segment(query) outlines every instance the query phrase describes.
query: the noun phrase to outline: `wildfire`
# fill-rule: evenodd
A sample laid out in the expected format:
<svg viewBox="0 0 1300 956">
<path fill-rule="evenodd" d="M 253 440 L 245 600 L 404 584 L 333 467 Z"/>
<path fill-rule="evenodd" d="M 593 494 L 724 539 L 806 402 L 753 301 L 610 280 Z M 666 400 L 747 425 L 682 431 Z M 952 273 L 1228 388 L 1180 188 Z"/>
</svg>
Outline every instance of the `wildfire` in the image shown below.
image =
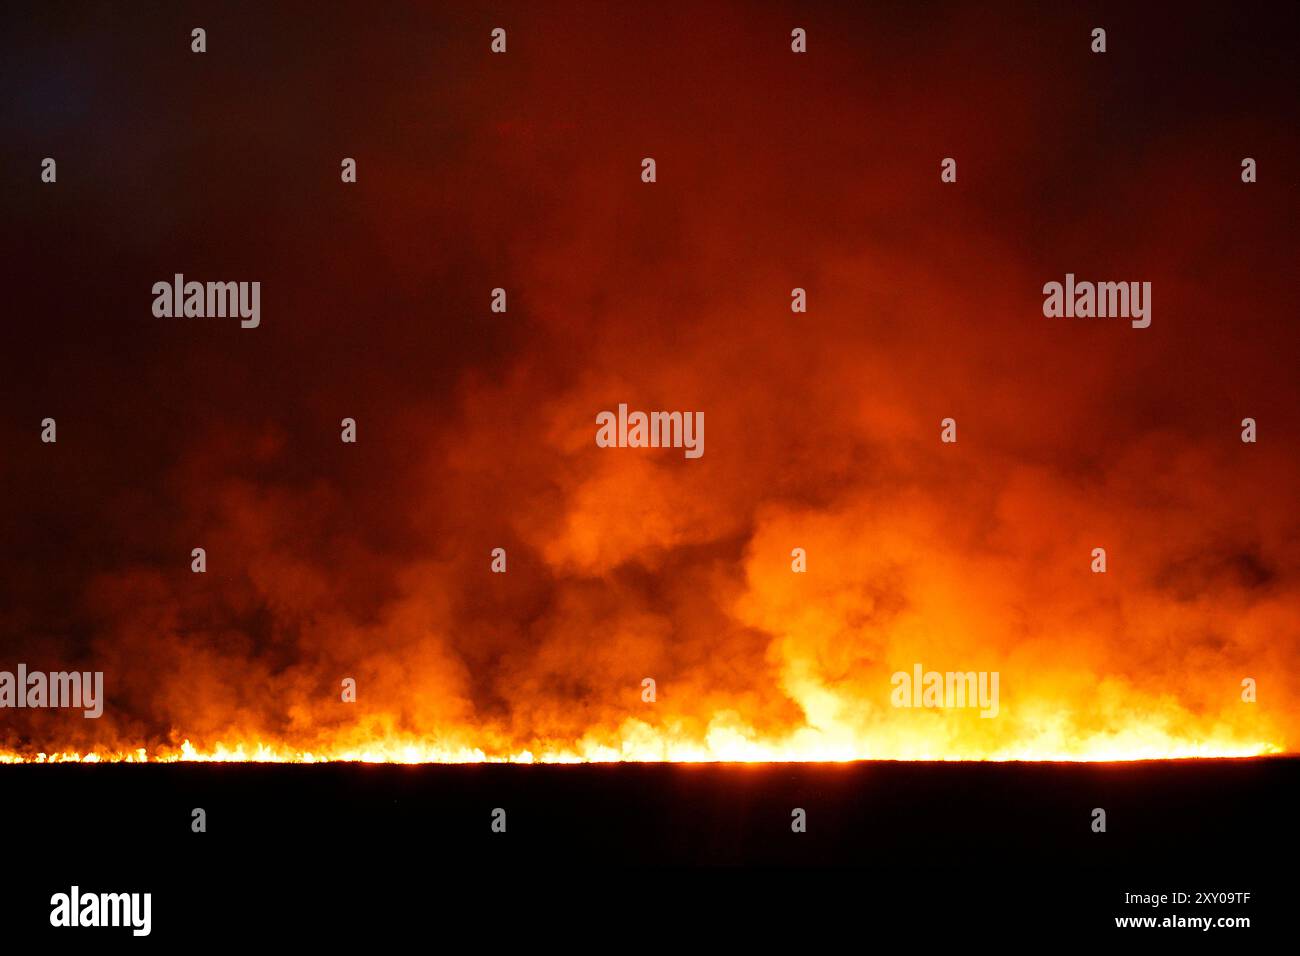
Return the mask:
<svg viewBox="0 0 1300 956">
<path fill-rule="evenodd" d="M 784 65 L 780 20 L 755 29 L 770 53 L 707 30 L 637 28 L 615 44 L 585 43 L 583 69 L 554 69 L 547 42 L 520 43 L 521 76 L 437 85 L 439 122 L 407 124 L 395 138 L 388 118 L 429 111 L 429 89 L 379 73 L 363 98 L 377 125 L 348 132 L 366 156 L 360 183 L 317 196 L 316 173 L 283 204 L 277 176 L 235 178 L 174 131 L 141 149 L 140 196 L 96 182 L 77 238 L 78 288 L 112 309 L 66 308 L 52 349 L 40 323 L 17 322 L 6 376 L 4 549 L 0 549 L 0 762 L 568 763 L 573 762 L 1117 761 L 1247 757 L 1300 751 L 1300 457 L 1296 445 L 1293 205 L 1277 160 L 1260 159 L 1259 183 L 1234 182 L 1238 155 L 1291 156 L 1281 109 L 1203 129 L 1171 112 L 1136 164 L 1108 165 L 1086 138 L 1043 155 L 1037 119 L 1097 113 L 1089 84 L 1046 82 L 1031 69 L 979 71 L 946 50 L 923 63 L 910 43 L 891 62 L 827 35 L 805 69 Z M 11 312 L 42 316 L 67 283 L 66 226 L 45 188 L 20 211 L 32 256 Z M 228 190 L 159 215 L 150 203 L 168 175 Z M 294 97 L 274 109 L 237 112 L 239 141 L 277 141 Z M 667 58 L 675 82 L 646 84 L 632 65 Z M 316 171 L 335 160 L 333 135 L 301 151 Z M 964 148 L 962 183 L 939 181 L 939 162 Z M 1205 160 L 1207 135 L 1241 150 Z M 659 157 L 658 183 L 639 179 L 644 156 Z M 1043 300 L 1064 278 L 1065 316 Z M 869 137 L 844 122 L 870 106 Z M 129 337 L 104 360 L 114 328 Z M 1013 48 L 1046 55 L 1032 36 Z"/>
<path fill-rule="evenodd" d="M 450 747 L 420 740 L 388 739 L 361 745 L 306 750 L 260 741 L 215 744 L 207 748 L 197 748 L 187 739 L 178 747 L 24 753 L 0 750 L 0 763 L 308 763 L 351 762 L 381 764 L 468 764 L 479 763 L 550 764 L 644 762 L 702 763 L 843 762 L 866 760 L 960 761 L 1115 762 L 1166 759 L 1243 758 L 1284 753 L 1284 748 L 1266 741 L 1248 742 L 1225 737 L 1205 740 L 1177 740 L 1155 727 L 1134 728 L 1117 734 L 1099 734 L 1069 746 L 1022 744 L 1006 746 L 985 754 L 951 753 L 922 746 L 890 747 L 819 740 L 814 731 L 779 742 L 748 738 L 732 729 L 716 728 L 703 742 L 660 738 L 643 726 L 617 746 L 593 743 L 494 753 L 471 747 Z"/>
</svg>

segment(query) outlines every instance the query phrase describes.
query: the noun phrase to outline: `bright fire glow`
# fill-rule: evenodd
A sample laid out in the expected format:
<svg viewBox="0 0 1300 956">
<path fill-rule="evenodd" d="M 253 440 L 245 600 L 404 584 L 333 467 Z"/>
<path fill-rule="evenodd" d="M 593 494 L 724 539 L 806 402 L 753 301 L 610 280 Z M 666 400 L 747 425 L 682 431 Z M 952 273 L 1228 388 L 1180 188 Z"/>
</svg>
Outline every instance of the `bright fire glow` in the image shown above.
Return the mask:
<svg viewBox="0 0 1300 956">
<path fill-rule="evenodd" d="M 750 739 L 734 729 L 718 725 L 705 742 L 657 739 L 641 724 L 619 747 L 587 742 L 580 747 L 489 753 L 473 748 L 455 748 L 411 740 L 386 739 L 355 747 L 324 748 L 312 751 L 256 742 L 228 744 L 219 742 L 200 750 L 186 740 L 178 747 L 126 750 L 96 750 L 88 752 L 30 753 L 0 752 L 0 763 L 129 762 L 224 762 L 301 763 L 346 762 L 410 764 L 525 763 L 702 762 L 843 762 L 859 760 L 1110 761 L 1209 758 L 1240 758 L 1282 753 L 1283 748 L 1268 742 L 1243 742 L 1227 739 L 1175 740 L 1157 728 L 1139 728 L 1108 735 L 1100 734 L 1069 747 L 1023 744 L 980 754 L 955 754 L 927 747 L 870 747 L 838 742 L 813 732 L 776 743 Z"/>
<path fill-rule="evenodd" d="M 74 131 L 88 153 L 148 162 L 127 177 L 90 176 L 70 260 L 67 223 L 38 184 L 4 213 L 28 239 L 6 302 L 13 316 L 43 315 L 70 282 L 96 305 L 58 310 L 55 341 L 46 322 L 7 322 L 0 565 L 0 669 L 101 672 L 103 714 L 0 702 L 0 761 L 488 762 L 971 760 L 1102 761 L 1252 756 L 1300 751 L 1300 419 L 1295 382 L 1295 205 L 1284 167 L 1295 156 L 1291 101 L 1265 82 L 1241 111 L 1219 108 L 1220 77 L 1199 69 L 1185 95 L 1160 103 L 1120 163 L 1092 137 L 1098 90 L 1059 66 L 1034 17 L 998 25 L 1019 68 L 968 52 L 981 7 L 917 44 L 910 13 L 865 55 L 856 30 L 817 30 L 816 53 L 792 58 L 781 5 L 754 4 L 738 37 L 731 8 L 637 21 L 533 5 L 507 69 L 445 82 L 382 59 L 388 18 L 338 49 L 367 66 L 344 126 L 364 158 L 361 184 L 331 183 L 337 131 L 314 122 L 294 155 L 318 170 L 283 195 L 278 176 L 234 177 L 210 142 L 277 143 L 302 98 L 297 84 L 267 89 L 268 109 L 230 110 L 204 93 L 193 124 L 156 124 L 157 142 L 104 115 Z M 182 273 L 196 280 L 255 279 L 267 286 L 267 326 L 151 317 L 150 281 Z M 1084 281 L 1150 281 L 1150 329 L 1117 318 L 1047 317 L 1043 289 L 1072 270 Z M 1001 675 L 997 708 L 895 706 L 890 675 L 915 669 Z M 700 447 L 605 447 L 597 416 L 627 409 L 700 416 Z M 108 65 L 96 105 L 138 102 L 130 72 Z M 1235 164 L 1258 154 L 1260 181 L 1245 186 Z M 947 153 L 961 159 L 961 184 L 939 181 Z M 645 154 L 660 157 L 654 186 L 639 179 Z M 45 415 L 58 416 L 58 441 L 40 440 Z M 583 54 L 562 64 L 555 51 L 575 41 Z M 249 271 L 221 272 L 232 248 Z M 499 282 L 509 311 L 488 311 Z"/>
</svg>

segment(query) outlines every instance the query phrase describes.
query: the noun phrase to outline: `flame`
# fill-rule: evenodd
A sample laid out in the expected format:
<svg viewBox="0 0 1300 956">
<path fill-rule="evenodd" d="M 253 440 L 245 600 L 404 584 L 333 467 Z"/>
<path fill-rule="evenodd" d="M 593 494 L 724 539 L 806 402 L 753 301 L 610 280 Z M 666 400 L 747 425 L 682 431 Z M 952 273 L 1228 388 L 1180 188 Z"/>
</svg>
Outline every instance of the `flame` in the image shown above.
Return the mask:
<svg viewBox="0 0 1300 956">
<path fill-rule="evenodd" d="M 489 754 L 478 748 L 453 748 L 414 739 L 387 738 L 355 748 L 329 748 L 312 751 L 261 742 L 216 743 L 210 748 L 198 749 L 186 738 L 179 747 L 169 747 L 39 753 L 0 752 L 0 763 L 305 763 L 350 762 L 377 764 L 469 764 L 478 763 L 555 764 L 641 762 L 705 763 L 848 762 L 860 760 L 1102 762 L 1214 758 L 1244 758 L 1284 753 L 1283 747 L 1267 742 L 1242 742 L 1225 735 L 1205 740 L 1177 740 L 1157 725 L 1131 727 L 1114 734 L 1098 734 L 1058 750 L 1053 743 L 1021 743 L 977 755 L 957 755 L 910 740 L 902 748 L 861 745 L 811 731 L 780 742 L 762 741 L 735 724 L 733 715 L 718 715 L 704 741 L 663 738 L 642 722 L 630 721 L 625 739 L 617 746 L 588 742 L 573 748 L 548 748 Z"/>
<path fill-rule="evenodd" d="M 12 752 L 0 753 L 0 764 L 105 763 L 264 763 L 287 764 L 337 763 L 395 764 L 461 764 L 494 763 L 530 764 L 693 763 L 842 763 L 867 760 L 898 759 L 865 753 L 791 750 L 750 743 L 705 748 L 689 745 L 670 747 L 659 753 L 621 752 L 612 748 L 593 747 L 584 753 L 556 751 L 537 756 L 526 750 L 515 754 L 488 756 L 477 750 L 450 751 L 414 743 L 384 742 L 363 750 L 325 754 L 285 749 L 258 743 L 251 746 L 216 744 L 213 750 L 200 752 L 185 741 L 179 751 L 168 747 L 151 753 L 144 750 L 20 754 Z M 1267 743 L 1231 746 L 1210 743 L 1168 744 L 1155 737 L 1147 745 L 1100 741 L 1081 752 L 1053 754 L 1010 752 L 980 758 L 986 762 L 1119 762 L 1219 758 L 1244 758 L 1281 754 L 1282 749 Z M 961 757 L 922 753 L 905 759 L 920 761 L 963 761 Z"/>
</svg>

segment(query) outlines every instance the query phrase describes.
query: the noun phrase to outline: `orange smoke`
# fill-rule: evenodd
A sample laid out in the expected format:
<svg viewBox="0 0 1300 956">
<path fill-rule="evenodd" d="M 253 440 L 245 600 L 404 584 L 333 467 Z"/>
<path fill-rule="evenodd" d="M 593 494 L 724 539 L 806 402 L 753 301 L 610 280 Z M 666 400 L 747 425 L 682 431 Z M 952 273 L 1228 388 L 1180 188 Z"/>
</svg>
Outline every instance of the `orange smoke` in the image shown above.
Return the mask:
<svg viewBox="0 0 1300 956">
<path fill-rule="evenodd" d="M 108 705 L 99 721 L 54 711 L 0 711 L 0 759 L 480 761 L 976 759 L 1101 760 L 1252 755 L 1294 751 L 1300 738 L 1300 535 L 1294 375 L 1293 204 L 1280 171 L 1297 144 L 1289 123 L 1227 121 L 1192 90 L 1154 106 L 1126 91 L 1143 69 L 1115 52 L 1101 93 L 1084 80 L 1088 48 L 1040 43 L 1049 22 L 991 28 L 974 11 L 925 36 L 910 22 L 876 25 L 869 48 L 827 14 L 809 19 L 810 55 L 792 58 L 784 17 L 720 7 L 633 25 L 594 8 L 513 18 L 510 58 L 496 64 L 453 50 L 454 84 L 421 58 L 374 59 L 402 24 L 359 24 L 353 94 L 296 145 L 294 156 L 361 155 L 354 193 L 324 177 L 288 191 L 222 176 L 223 164 L 160 144 L 159 177 L 181 167 L 246 216 L 193 241 L 223 277 L 256 267 L 266 293 L 258 337 L 135 323 L 116 366 L 102 367 L 93 340 L 53 357 L 62 437 L 56 450 L 32 445 L 29 427 L 56 398 L 20 368 L 22 423 L 4 425 L 16 463 L 7 643 L 0 667 L 104 670 Z M 1153 282 L 1153 324 L 1042 317 L 1041 286 L 1065 273 Z M 595 415 L 618 405 L 705 412 L 707 452 L 597 448 Z M 894 707 L 891 675 L 924 669 L 1000 674 L 999 710 Z M 122 309 L 147 314 L 149 279 L 181 269 L 158 235 L 118 251 Z M 204 90 L 190 109 L 276 137 L 294 100 L 234 119 Z M 1277 176 L 1244 188 L 1234 172 L 1240 155 L 1266 156 Z M 109 244 L 128 231 L 91 222 L 86 242 Z M 178 231 L 210 220 L 200 207 L 176 211 Z M 357 444 L 337 441 L 342 416 L 358 420 Z M 958 183 L 939 183 L 943 156 L 959 159 Z M 1239 441 L 1242 417 L 1259 420 L 1258 444 Z M 206 548 L 207 574 L 189 573 L 190 548 Z M 639 182 L 643 156 L 658 159 L 658 183 Z M 509 290 L 509 312 L 488 312 L 494 287 Z M 807 289 L 808 313 L 790 312 L 792 288 Z M 957 420 L 958 442 L 939 442 L 945 417 Z M 491 573 L 492 549 L 507 550 L 508 572 Z M 1089 570 L 1095 547 L 1107 549 L 1107 573 Z M 340 700 L 343 678 L 356 680 L 356 702 Z M 792 571 L 792 549 L 805 549 L 807 572 Z M 423 117 L 393 137 L 393 117 Z"/>
</svg>

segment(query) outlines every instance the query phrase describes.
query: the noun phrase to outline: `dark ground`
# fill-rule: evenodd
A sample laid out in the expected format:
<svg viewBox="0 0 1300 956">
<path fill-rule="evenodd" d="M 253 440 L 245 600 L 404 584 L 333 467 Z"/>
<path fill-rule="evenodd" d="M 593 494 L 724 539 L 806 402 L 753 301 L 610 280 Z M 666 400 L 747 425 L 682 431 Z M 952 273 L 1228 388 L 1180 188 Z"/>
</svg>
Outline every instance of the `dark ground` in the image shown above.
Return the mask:
<svg viewBox="0 0 1300 956">
<path fill-rule="evenodd" d="M 985 764 L 446 766 L 334 765 L 25 765 L 0 767 L 7 868 L 0 923 L 10 935 L 48 929 L 49 896 L 76 883 L 85 890 L 153 892 L 153 940 L 256 939 L 256 934 L 343 933 L 473 924 L 499 933 L 546 933 L 575 921 L 595 933 L 644 937 L 697 927 L 740 926 L 763 937 L 908 926 L 922 934 L 968 930 L 989 941 L 1025 933 L 1200 934 L 1199 930 L 1115 929 L 1115 915 L 1251 915 L 1252 929 L 1210 929 L 1261 939 L 1294 898 L 1300 759 L 1271 759 L 1120 764 Z M 1124 892 L 1251 892 L 1245 905 L 1124 906 Z M 144 943 L 123 930 L 60 930 L 63 941 Z M 791 833 L 791 809 L 807 810 L 807 833 Z M 207 833 L 191 833 L 191 810 L 207 811 Z M 491 832 L 492 809 L 506 809 L 507 832 Z M 1094 807 L 1107 810 L 1107 832 L 1090 830 Z"/>
</svg>

